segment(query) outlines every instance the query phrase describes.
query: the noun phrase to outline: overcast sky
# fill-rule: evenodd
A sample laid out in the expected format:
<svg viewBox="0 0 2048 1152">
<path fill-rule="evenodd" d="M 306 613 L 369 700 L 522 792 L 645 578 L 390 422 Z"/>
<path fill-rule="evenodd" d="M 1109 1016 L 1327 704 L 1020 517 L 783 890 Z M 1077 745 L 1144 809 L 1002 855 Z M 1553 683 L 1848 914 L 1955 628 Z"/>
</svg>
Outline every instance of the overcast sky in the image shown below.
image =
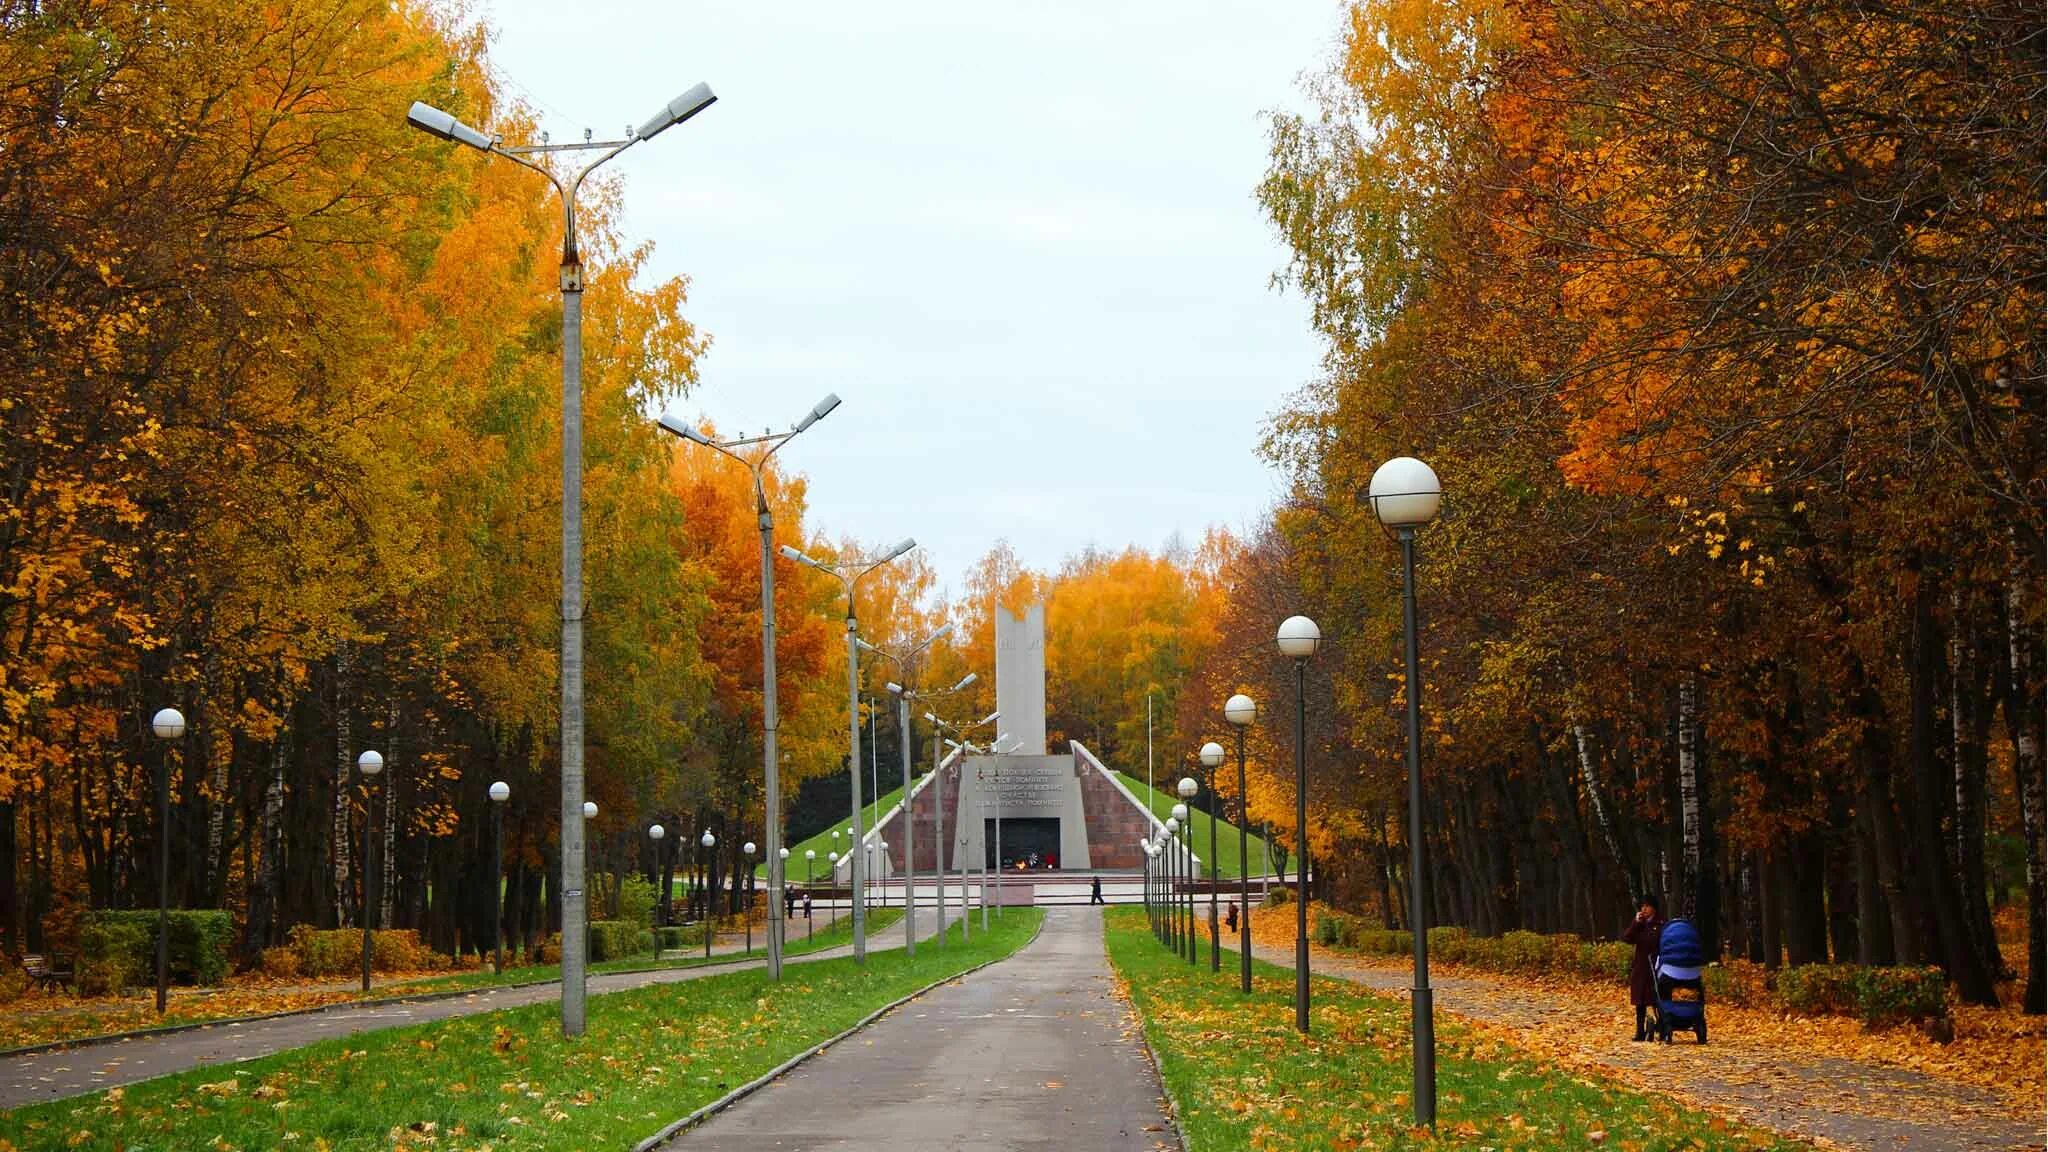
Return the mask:
<svg viewBox="0 0 2048 1152">
<path fill-rule="evenodd" d="M 588 127 L 613 136 L 701 78 L 721 97 L 704 115 L 623 157 L 629 233 L 656 243 L 655 273 L 690 278 L 689 317 L 713 339 L 700 388 L 681 405 L 729 432 L 787 426 L 829 390 L 846 402 L 781 456 L 810 477 L 813 526 L 878 542 L 914 534 L 952 585 L 1000 537 L 1042 570 L 1087 546 L 1157 548 L 1177 532 L 1192 542 L 1211 523 L 1243 528 L 1276 496 L 1279 482 L 1254 451 L 1268 414 L 1317 372 L 1318 352 L 1301 299 L 1268 286 L 1287 256 L 1252 198 L 1266 163 L 1265 111 L 1305 107 L 1298 78 L 1330 55 L 1341 10 L 1326 0 L 831 3 L 481 0 L 499 72 L 560 140 Z"/>
</svg>

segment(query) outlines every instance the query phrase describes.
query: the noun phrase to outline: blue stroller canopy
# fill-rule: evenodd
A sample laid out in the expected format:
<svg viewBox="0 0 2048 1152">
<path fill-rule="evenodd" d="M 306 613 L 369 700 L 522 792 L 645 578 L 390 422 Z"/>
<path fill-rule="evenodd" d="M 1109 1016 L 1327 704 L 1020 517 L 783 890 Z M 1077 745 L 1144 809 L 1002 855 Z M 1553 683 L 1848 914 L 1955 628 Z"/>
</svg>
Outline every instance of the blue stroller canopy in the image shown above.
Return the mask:
<svg viewBox="0 0 2048 1152">
<path fill-rule="evenodd" d="M 1696 969 L 1704 964 L 1703 949 L 1697 929 L 1688 921 L 1683 919 L 1674 919 L 1666 924 L 1660 935 L 1658 947 L 1658 963 Z"/>
</svg>

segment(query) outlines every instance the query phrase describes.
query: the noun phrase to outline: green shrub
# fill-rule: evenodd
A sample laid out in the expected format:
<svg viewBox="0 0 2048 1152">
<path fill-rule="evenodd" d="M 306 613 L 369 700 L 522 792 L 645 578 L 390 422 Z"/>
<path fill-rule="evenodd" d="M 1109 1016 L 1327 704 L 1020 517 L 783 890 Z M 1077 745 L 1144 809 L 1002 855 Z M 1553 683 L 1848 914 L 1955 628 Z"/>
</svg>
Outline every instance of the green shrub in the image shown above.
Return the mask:
<svg viewBox="0 0 2048 1152">
<path fill-rule="evenodd" d="M 1949 1014 L 1948 983 L 1943 972 L 1936 967 L 1870 967 L 1858 969 L 1853 981 L 1856 1013 L 1866 1026 L 1879 1027 L 1901 1022 L 1945 1019 Z"/>
<path fill-rule="evenodd" d="M 653 934 L 644 926 L 636 922 L 621 920 L 594 921 L 589 924 L 589 942 L 588 957 L 591 962 L 611 961 L 652 952 L 654 945 Z"/>
<path fill-rule="evenodd" d="M 618 900 L 618 919 L 642 925 L 651 925 L 658 900 L 658 886 L 637 875 L 624 877 L 619 885 Z"/>
<path fill-rule="evenodd" d="M 158 913 L 153 910 L 96 911 L 88 915 L 80 935 L 80 968 L 101 963 L 92 980 L 99 985 L 135 985 L 154 972 Z M 185 983 L 217 984 L 227 976 L 233 927 L 231 914 L 220 910 L 174 910 L 168 913 L 168 966 L 172 980 Z M 120 968 L 118 978 L 110 965 Z"/>
<path fill-rule="evenodd" d="M 1854 970 L 1852 966 L 1814 964 L 1780 969 L 1771 982 L 1779 1006 L 1802 1015 L 1850 1015 L 1855 1009 Z"/>
<path fill-rule="evenodd" d="M 1268 908 L 1284 906 L 1290 903 L 1290 889 L 1276 886 L 1268 890 L 1265 896 L 1263 906 Z"/>
<path fill-rule="evenodd" d="M 300 975 L 307 977 L 343 976 L 360 971 L 361 936 L 359 930 L 319 930 L 308 924 L 297 924 L 288 931 L 288 946 L 298 954 Z"/>
</svg>

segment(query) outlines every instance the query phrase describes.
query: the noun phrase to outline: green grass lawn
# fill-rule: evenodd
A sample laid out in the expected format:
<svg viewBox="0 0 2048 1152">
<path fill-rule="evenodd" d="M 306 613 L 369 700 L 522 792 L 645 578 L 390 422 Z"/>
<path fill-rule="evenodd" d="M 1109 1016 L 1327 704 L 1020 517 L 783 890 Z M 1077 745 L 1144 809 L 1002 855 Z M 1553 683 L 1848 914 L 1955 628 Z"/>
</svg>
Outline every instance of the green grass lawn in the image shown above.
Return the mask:
<svg viewBox="0 0 2048 1152">
<path fill-rule="evenodd" d="M 1637 1092 L 1582 1072 L 1560 1070 L 1438 1014 L 1438 1121 L 1435 1133 L 1412 1128 L 1412 1071 L 1408 1005 L 1347 982 L 1320 978 L 1314 982 L 1310 1037 L 1294 1029 L 1293 970 L 1256 962 L 1252 995 L 1238 992 L 1236 952 L 1226 951 L 1221 974 L 1211 974 L 1206 961 L 1192 966 L 1152 938 L 1142 908 L 1110 908 L 1105 917 L 1106 946 L 1160 1059 L 1161 1075 L 1179 1107 L 1189 1152 L 1266 1148 L 1309 1149 L 1483 1148 L 1502 1150 L 1605 1147 L 1647 1150 L 1797 1149 L 1805 1146 L 1730 1124 L 1669 1099 Z"/>
<path fill-rule="evenodd" d="M 848 839 L 844 832 L 851 822 L 849 813 L 847 818 L 800 843 L 788 845 L 790 852 L 785 879 L 791 883 L 801 884 L 805 876 L 804 851 L 808 849 L 816 852 L 812 875 L 821 883 L 830 877 L 829 853 L 835 849 L 843 853 L 848 849 Z M 863 834 L 872 828 L 876 819 L 899 803 L 903 790 L 901 783 L 887 791 L 879 800 L 864 806 L 861 827 Z M 901 779 L 901 766 L 897 765 L 892 776 L 889 766 L 885 765 L 882 772 L 883 779 Z M 756 867 L 756 875 L 765 881 L 768 875 L 766 861 Z M 915 774 L 912 780 L 913 788 L 928 775 L 928 771 Z M 835 827 L 841 834 L 836 844 L 831 835 Z"/>
<path fill-rule="evenodd" d="M 899 950 L 873 953 L 864 968 L 842 958 L 792 966 L 778 985 L 754 969 L 590 998 L 587 1035 L 573 1042 L 560 1037 L 556 1004 L 546 1003 L 331 1040 L 257 1060 L 194 1070 L 98 1094 L 0 1113 L 0 1147 L 145 1152 L 215 1148 L 356 1150 L 441 1147 L 519 1152 L 627 1147 L 915 989 L 1018 950 L 1036 931 L 1041 912 L 1023 908 L 989 931 L 908 957 Z"/>
<path fill-rule="evenodd" d="M 1233 878 L 1240 876 L 1237 828 L 1231 822 L 1219 818 L 1215 821 L 1216 835 L 1221 844 L 1216 857 L 1221 876 Z M 1205 876 L 1211 856 L 1210 839 L 1211 822 L 1207 815 L 1196 811 L 1193 816 L 1193 849 L 1202 862 Z M 1179 798 L 1171 792 L 1179 776 L 1155 779 L 1152 807 L 1154 814 L 1163 821 Z M 1247 845 L 1253 877 L 1270 871 L 1265 841 L 1255 835 L 1249 835 Z M 1117 777 L 1142 806 L 1146 802 L 1147 790 L 1145 781 L 1117 771 Z"/>
</svg>

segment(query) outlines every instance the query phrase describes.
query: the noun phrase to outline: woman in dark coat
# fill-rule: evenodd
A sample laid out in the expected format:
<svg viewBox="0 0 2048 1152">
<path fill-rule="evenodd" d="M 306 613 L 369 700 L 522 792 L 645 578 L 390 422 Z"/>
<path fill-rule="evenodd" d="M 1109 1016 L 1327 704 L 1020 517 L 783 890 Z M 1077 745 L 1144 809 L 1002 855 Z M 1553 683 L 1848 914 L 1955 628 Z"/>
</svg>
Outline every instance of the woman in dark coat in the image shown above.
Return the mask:
<svg viewBox="0 0 2048 1152">
<path fill-rule="evenodd" d="M 1645 896 L 1636 916 L 1623 932 L 1620 939 L 1634 945 L 1630 974 L 1630 996 L 1636 1012 L 1635 1042 L 1648 1040 L 1648 1011 L 1656 1002 L 1655 982 L 1652 968 L 1662 930 L 1665 922 L 1658 913 L 1658 898 L 1653 894 Z"/>
</svg>

